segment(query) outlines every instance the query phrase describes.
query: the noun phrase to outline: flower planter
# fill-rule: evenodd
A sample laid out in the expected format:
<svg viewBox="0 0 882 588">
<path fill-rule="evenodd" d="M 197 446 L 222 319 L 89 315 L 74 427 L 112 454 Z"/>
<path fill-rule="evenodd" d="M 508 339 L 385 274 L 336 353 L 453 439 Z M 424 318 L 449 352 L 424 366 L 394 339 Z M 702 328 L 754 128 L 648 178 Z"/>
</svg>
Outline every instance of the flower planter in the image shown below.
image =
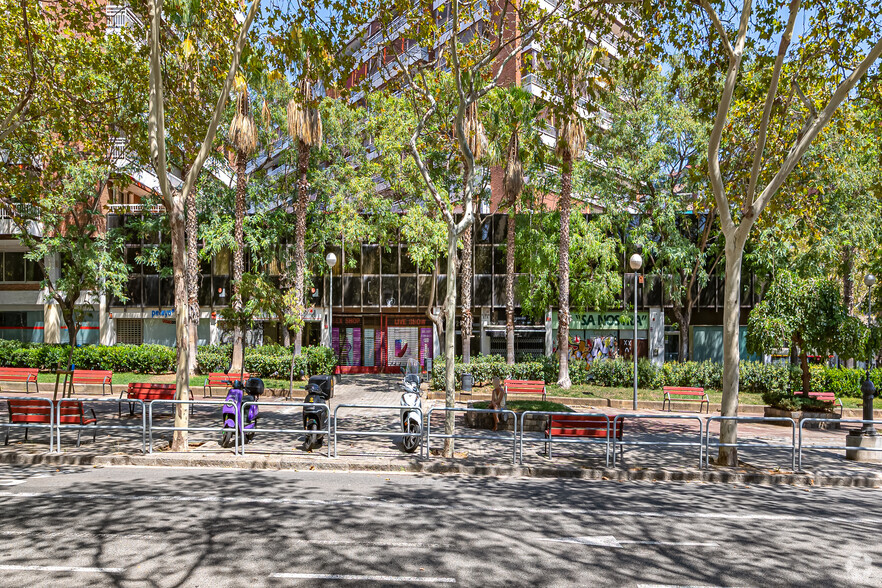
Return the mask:
<svg viewBox="0 0 882 588">
<path fill-rule="evenodd" d="M 806 418 L 839 419 L 839 415 L 829 412 L 805 411 L 793 411 L 767 406 L 764 409 L 764 416 L 769 417 L 781 417 L 792 418 L 798 424 L 801 419 Z M 837 430 L 841 428 L 839 423 L 821 423 L 813 422 L 805 424 L 804 429 L 827 430 Z M 781 421 L 770 421 L 768 424 L 783 426 L 789 426 L 789 423 Z"/>
</svg>

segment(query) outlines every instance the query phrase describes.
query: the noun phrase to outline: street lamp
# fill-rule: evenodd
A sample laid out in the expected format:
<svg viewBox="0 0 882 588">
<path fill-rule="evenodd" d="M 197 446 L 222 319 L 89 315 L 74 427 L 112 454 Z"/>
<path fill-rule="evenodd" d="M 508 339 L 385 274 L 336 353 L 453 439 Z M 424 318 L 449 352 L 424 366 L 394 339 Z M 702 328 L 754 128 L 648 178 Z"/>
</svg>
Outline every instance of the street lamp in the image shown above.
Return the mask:
<svg viewBox="0 0 882 588">
<path fill-rule="evenodd" d="M 863 405 L 863 420 L 868 421 L 873 421 L 873 400 L 876 391 L 873 383 L 870 377 L 871 362 L 874 363 L 874 357 L 867 361 L 866 377 L 861 386 Z M 874 274 L 867 274 L 864 279 L 864 283 L 868 288 L 867 300 L 868 304 L 867 316 L 868 328 L 872 327 L 871 298 L 872 288 L 876 281 Z M 868 436 L 875 436 L 876 432 L 872 423 L 865 423 L 862 428 L 861 435 Z"/>
<path fill-rule="evenodd" d="M 643 259 L 639 253 L 634 253 L 630 258 L 629 262 L 630 266 L 634 273 L 634 336 L 632 350 L 634 361 L 634 378 L 633 401 L 633 409 L 637 411 L 638 368 L 637 345 L 637 272 L 642 267 Z"/>
<path fill-rule="evenodd" d="M 329 345 L 333 350 L 332 331 L 332 317 L 333 295 L 333 276 L 332 271 L 329 277 L 329 304 L 328 323 Z M 329 252 L 326 256 L 325 260 L 330 270 L 336 265 L 337 259 L 336 255 L 332 252 Z"/>
</svg>

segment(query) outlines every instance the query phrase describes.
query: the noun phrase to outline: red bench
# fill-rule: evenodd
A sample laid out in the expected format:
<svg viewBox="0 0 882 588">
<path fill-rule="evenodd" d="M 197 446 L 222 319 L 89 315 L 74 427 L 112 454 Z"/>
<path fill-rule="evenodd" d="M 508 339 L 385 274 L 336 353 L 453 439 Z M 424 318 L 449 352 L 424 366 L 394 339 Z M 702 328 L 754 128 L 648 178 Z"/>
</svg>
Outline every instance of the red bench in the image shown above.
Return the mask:
<svg viewBox="0 0 882 588">
<path fill-rule="evenodd" d="M 700 402 L 699 409 L 700 414 L 702 406 L 706 406 L 706 411 L 709 415 L 709 399 L 704 389 L 697 387 L 683 387 L 665 386 L 663 389 L 664 395 L 662 411 L 667 403 L 669 413 L 672 409 L 672 401 L 685 402 Z M 683 398 L 672 398 L 672 396 L 679 396 Z"/>
<path fill-rule="evenodd" d="M 607 439 L 608 433 L 611 440 L 614 435 L 616 440 L 621 441 L 623 432 L 623 420 L 615 421 L 601 416 L 579 415 L 551 415 L 549 423 L 545 431 L 545 436 L 550 441 L 546 445 L 546 454 L 551 458 L 551 441 L 553 437 L 582 437 Z M 623 446 L 620 446 L 619 450 L 623 452 Z M 615 430 L 611 430 L 613 426 Z"/>
<path fill-rule="evenodd" d="M 36 391 L 39 393 L 37 377 L 39 370 L 34 368 L 18 368 L 0 367 L 0 382 L 22 382 L 26 383 L 26 392 L 30 392 L 29 387 L 30 383 L 34 383 Z"/>
<path fill-rule="evenodd" d="M 844 407 L 840 398 L 837 398 L 833 392 L 809 392 L 808 394 L 809 398 L 818 400 L 823 402 L 827 402 L 831 404 L 835 407 L 835 404 L 838 403 L 840 410 L 839 417 L 842 418 Z M 794 391 L 794 395 L 802 395 L 803 391 Z"/>
<path fill-rule="evenodd" d="M 55 408 L 47 402 L 35 399 L 8 399 L 7 404 L 9 412 L 9 422 L 13 424 L 36 425 L 43 425 L 47 426 L 52 423 L 51 412 Z M 92 414 L 91 418 L 85 418 L 83 402 L 67 401 L 60 405 L 57 424 L 68 425 L 84 425 L 97 424 L 97 418 L 93 409 L 89 409 Z M 6 430 L 5 442 L 8 446 L 9 426 Z M 77 446 L 80 445 L 81 430 L 78 430 Z M 28 428 L 26 425 L 24 440 L 27 441 Z M 97 426 L 93 434 L 93 443 L 97 435 Z"/>
<path fill-rule="evenodd" d="M 142 400 L 145 404 L 156 400 L 174 400 L 176 393 L 176 384 L 147 383 L 137 383 L 133 382 L 128 385 L 127 390 L 120 394 L 120 400 L 125 395 L 126 399 L 135 400 Z M 134 415 L 134 403 L 129 403 L 130 415 Z M 194 400 L 192 390 L 190 390 L 190 400 Z M 122 402 L 120 402 L 119 412 L 121 417 L 121 410 Z"/>
<path fill-rule="evenodd" d="M 113 392 L 112 382 L 113 372 L 101 370 L 74 370 L 72 382 L 74 393 L 77 385 L 102 385 L 102 395 L 106 395 L 106 390 L 109 386 L 111 396 Z"/>
<path fill-rule="evenodd" d="M 546 387 L 544 381 L 512 380 L 506 379 L 504 382 L 504 390 L 506 398 L 510 395 L 522 395 L 541 396 L 544 401 L 546 398 Z"/>
<path fill-rule="evenodd" d="M 208 397 L 212 397 L 211 390 L 218 387 L 226 390 L 230 388 L 230 381 L 242 380 L 244 382 L 251 377 L 249 373 L 239 373 L 239 372 L 227 374 L 222 372 L 218 373 L 210 373 L 203 387 L 203 398 Z"/>
</svg>

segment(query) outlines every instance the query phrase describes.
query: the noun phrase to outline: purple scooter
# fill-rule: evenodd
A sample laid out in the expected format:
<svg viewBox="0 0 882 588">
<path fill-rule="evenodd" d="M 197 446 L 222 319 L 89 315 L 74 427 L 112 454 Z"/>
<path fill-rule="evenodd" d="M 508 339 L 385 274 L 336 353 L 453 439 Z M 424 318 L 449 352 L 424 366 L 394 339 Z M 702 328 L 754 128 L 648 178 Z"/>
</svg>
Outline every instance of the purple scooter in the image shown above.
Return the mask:
<svg viewBox="0 0 882 588">
<path fill-rule="evenodd" d="M 236 439 L 235 430 L 235 414 L 240 414 L 238 437 L 243 438 L 243 444 L 252 440 L 255 432 L 247 432 L 256 428 L 260 408 L 256 405 L 247 406 L 247 412 L 243 404 L 249 402 L 256 402 L 264 392 L 264 383 L 261 379 L 252 377 L 247 380 L 243 386 L 241 380 L 229 381 L 231 387 L 226 397 L 227 404 L 222 407 L 223 430 L 221 446 L 227 448 L 232 447 Z"/>
</svg>

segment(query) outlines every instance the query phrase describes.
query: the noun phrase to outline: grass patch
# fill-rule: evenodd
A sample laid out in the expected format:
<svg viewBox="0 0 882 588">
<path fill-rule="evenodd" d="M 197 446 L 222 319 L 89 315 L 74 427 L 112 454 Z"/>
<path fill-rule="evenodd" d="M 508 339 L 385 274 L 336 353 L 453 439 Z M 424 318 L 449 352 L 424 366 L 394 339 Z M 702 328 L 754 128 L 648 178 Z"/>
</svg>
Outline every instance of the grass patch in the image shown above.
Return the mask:
<svg viewBox="0 0 882 588">
<path fill-rule="evenodd" d="M 529 411 L 558 412 L 573 412 L 572 409 L 562 404 L 554 402 L 537 400 L 513 400 L 506 403 L 506 408 L 514 411 L 518 413 Z M 484 409 L 489 408 L 489 402 L 477 402 L 473 404 L 474 408 Z"/>
</svg>

